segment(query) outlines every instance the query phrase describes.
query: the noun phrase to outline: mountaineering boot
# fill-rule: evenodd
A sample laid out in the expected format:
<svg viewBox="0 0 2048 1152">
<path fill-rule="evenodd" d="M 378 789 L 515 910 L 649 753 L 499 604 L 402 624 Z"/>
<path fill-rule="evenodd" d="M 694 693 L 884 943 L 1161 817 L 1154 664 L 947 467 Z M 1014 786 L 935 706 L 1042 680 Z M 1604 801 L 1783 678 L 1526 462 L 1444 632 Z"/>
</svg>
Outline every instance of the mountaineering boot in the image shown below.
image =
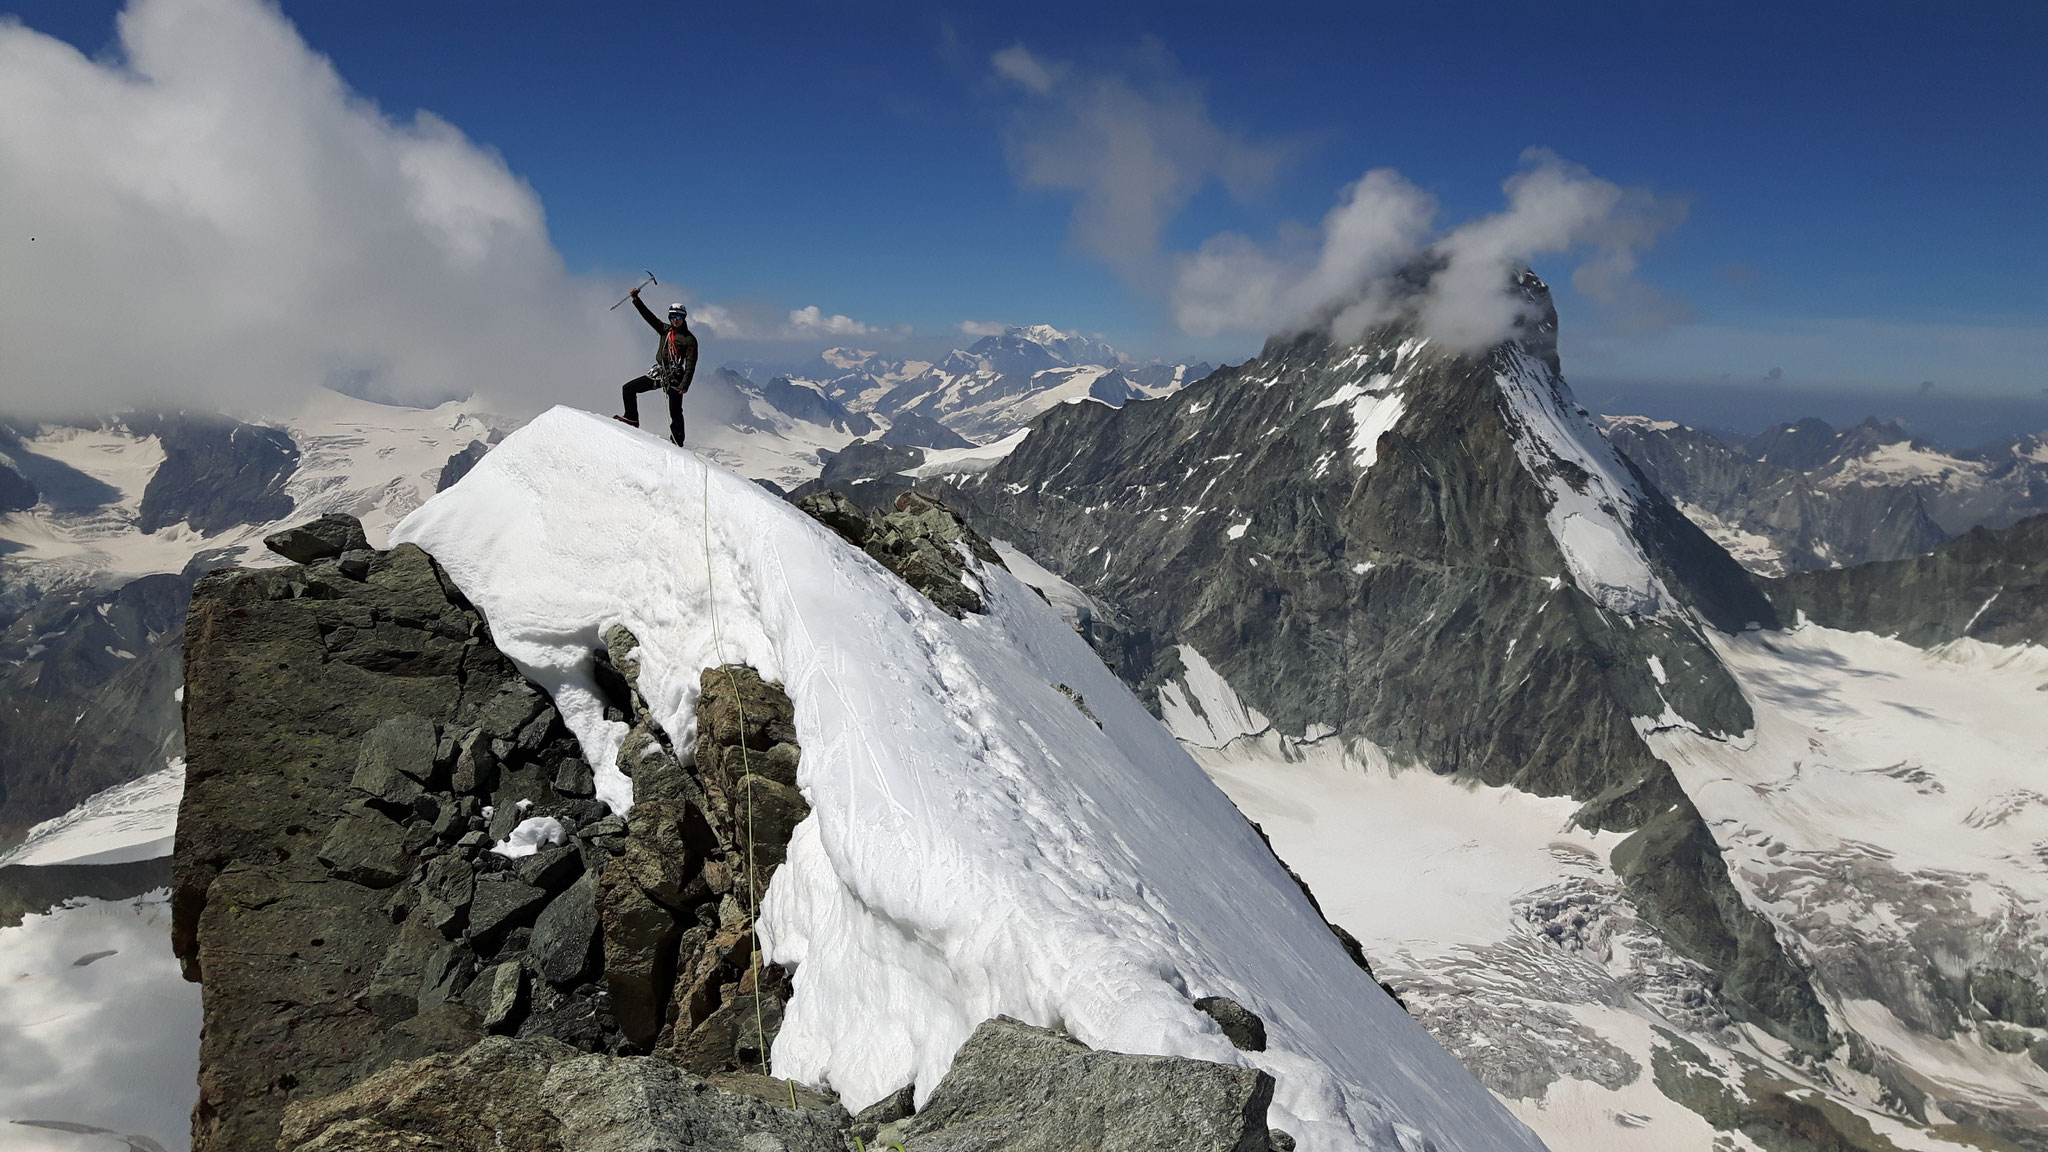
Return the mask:
<svg viewBox="0 0 2048 1152">
<path fill-rule="evenodd" d="M 622 415 L 613 415 L 613 419 L 633 427 L 638 427 L 638 423 L 637 419 Z"/>
</svg>

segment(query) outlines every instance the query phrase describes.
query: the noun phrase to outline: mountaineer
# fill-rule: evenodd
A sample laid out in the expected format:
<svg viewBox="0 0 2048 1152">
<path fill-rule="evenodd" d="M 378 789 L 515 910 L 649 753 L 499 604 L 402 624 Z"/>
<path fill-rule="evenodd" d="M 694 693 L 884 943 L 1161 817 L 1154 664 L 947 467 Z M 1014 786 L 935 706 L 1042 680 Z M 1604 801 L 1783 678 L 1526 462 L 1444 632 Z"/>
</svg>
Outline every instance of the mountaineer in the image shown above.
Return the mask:
<svg viewBox="0 0 2048 1152">
<path fill-rule="evenodd" d="M 640 288 L 635 288 L 629 294 L 636 310 L 660 336 L 655 363 L 651 371 L 628 382 L 622 388 L 624 414 L 620 419 L 634 427 L 639 427 L 637 397 L 641 393 L 658 387 L 667 392 L 671 423 L 671 441 L 679 447 L 684 443 L 685 424 L 682 409 L 682 397 L 690 388 L 698 358 L 698 341 L 687 325 L 685 305 L 678 302 L 670 305 L 667 323 L 661 320 L 640 300 Z"/>
</svg>

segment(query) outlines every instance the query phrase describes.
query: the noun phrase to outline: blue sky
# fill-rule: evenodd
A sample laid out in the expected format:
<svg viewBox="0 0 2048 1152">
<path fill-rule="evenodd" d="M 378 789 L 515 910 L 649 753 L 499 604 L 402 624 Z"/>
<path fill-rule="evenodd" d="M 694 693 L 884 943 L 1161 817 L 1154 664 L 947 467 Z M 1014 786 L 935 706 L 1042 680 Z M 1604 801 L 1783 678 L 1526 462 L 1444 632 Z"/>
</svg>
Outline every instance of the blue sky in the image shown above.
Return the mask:
<svg viewBox="0 0 2048 1152">
<path fill-rule="evenodd" d="M 545 206 L 548 233 L 570 272 L 626 281 L 643 264 L 685 285 L 692 299 L 774 314 L 809 305 L 921 341 L 956 338 L 958 321 L 1043 322 L 1100 333 L 1140 354 L 1238 359 L 1257 350 L 1257 332 L 1191 333 L 1176 323 L 1167 269 L 1223 231 L 1271 249 L 1298 242 L 1365 171 L 1389 166 L 1435 200 L 1442 229 L 1503 209 L 1502 184 L 1537 146 L 1618 187 L 1651 190 L 1671 223 L 1629 251 L 1648 309 L 1615 309 L 1570 288 L 1583 248 L 1533 259 L 1559 291 L 1574 376 L 1679 383 L 1778 377 L 1787 384 L 2038 395 L 2048 383 L 2048 237 L 2040 218 L 2048 177 L 2048 6 L 2037 4 L 1593 4 L 1268 6 L 1183 4 L 946 6 L 452 3 L 422 0 L 285 0 L 281 10 L 354 91 L 400 122 L 425 109 L 497 152 Z M 1157 249 L 1133 262 L 1075 239 L 1075 189 L 1027 185 L 1018 149 L 1058 137 L 1061 107 L 997 73 L 995 53 L 1018 46 L 1059 76 L 1060 91 L 1111 83 L 1167 118 L 1189 113 L 1248 162 L 1195 173 L 1160 209 Z M 0 1 L 27 25 L 103 58 L 114 50 L 117 4 L 93 0 Z"/>
</svg>

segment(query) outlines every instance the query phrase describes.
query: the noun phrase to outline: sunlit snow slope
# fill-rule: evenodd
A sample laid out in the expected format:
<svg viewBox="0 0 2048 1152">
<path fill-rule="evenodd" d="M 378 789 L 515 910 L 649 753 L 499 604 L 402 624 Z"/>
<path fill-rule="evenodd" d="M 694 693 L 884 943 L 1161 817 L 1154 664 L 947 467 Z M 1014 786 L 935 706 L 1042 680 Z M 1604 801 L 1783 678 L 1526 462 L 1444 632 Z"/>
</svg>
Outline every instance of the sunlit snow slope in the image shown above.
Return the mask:
<svg viewBox="0 0 2048 1152">
<path fill-rule="evenodd" d="M 766 897 L 762 931 L 768 957 L 795 966 L 796 994 L 772 1055 L 776 1073 L 835 1087 L 855 1109 L 911 1081 L 927 1096 L 976 1022 L 997 1013 L 1065 1027 L 1093 1046 L 1258 1065 L 1279 1081 L 1271 1121 L 1310 1149 L 1534 1149 L 1542 1146 L 1354 965 L 1229 801 L 1047 605 L 1004 570 L 982 570 L 990 613 L 955 622 L 861 553 L 750 482 L 650 436 L 585 413 L 556 408 L 505 440 L 467 478 L 408 517 L 393 537 L 425 546 L 487 615 L 499 646 L 551 692 L 595 764 L 610 764 L 625 729 L 603 719 L 589 674 L 604 628 L 622 622 L 642 639 L 643 690 L 679 747 L 690 747 L 698 671 L 724 661 L 746 661 L 785 684 L 798 709 L 802 787 L 812 807 Z M 1233 996 L 1266 1018 L 1272 1043 L 1264 1053 L 1237 1052 L 1190 1000 L 1212 993 Z M 600 794 L 624 805 L 630 783 L 612 770 Z M 1056 688 L 1060 683 L 1084 695 L 1101 727 Z"/>
<path fill-rule="evenodd" d="M 0 856 L 0 865 L 114 864 L 154 859 L 171 854 L 178 806 L 184 788 L 185 766 L 180 756 L 158 771 L 94 795 L 72 811 L 32 827 L 22 842 Z"/>
</svg>

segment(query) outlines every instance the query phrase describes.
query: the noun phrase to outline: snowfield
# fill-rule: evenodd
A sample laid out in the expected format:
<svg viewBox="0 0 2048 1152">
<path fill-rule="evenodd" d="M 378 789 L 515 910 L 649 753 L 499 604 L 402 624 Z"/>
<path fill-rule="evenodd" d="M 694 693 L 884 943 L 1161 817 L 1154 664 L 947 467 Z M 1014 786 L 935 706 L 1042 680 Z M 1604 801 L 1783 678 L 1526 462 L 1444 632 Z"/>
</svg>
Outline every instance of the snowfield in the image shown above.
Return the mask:
<svg viewBox="0 0 2048 1152">
<path fill-rule="evenodd" d="M 431 409 L 394 407 L 322 390 L 290 414 L 274 419 L 247 413 L 239 418 L 286 429 L 302 456 L 286 487 L 295 508 L 276 522 L 238 525 L 206 535 L 181 522 L 144 535 L 137 527 L 145 490 L 165 456 L 158 436 L 137 436 L 124 427 L 97 428 L 45 427 L 24 441 L 27 467 L 43 484 L 43 500 L 35 509 L 0 515 L 0 550 L 7 568 L 46 588 L 78 583 L 114 584 L 147 574 L 180 571 L 203 550 L 230 549 L 217 563 L 264 567 L 285 562 L 262 548 L 263 536 L 332 511 L 359 516 L 372 545 L 381 545 L 391 527 L 430 496 L 449 457 L 475 441 L 487 441 L 507 422 L 455 400 Z M 63 467 L 71 478 L 37 467 L 43 460 Z"/>
<path fill-rule="evenodd" d="M 748 662 L 789 689 L 804 750 L 799 783 L 812 806 L 765 898 L 761 931 L 768 958 L 795 966 L 795 996 L 771 1056 L 776 1074 L 835 1088 L 856 1109 L 910 1081 L 927 1097 L 976 1023 L 998 1012 L 1066 1029 L 1096 1048 L 1181 1055 L 1264 1068 L 1279 1082 L 1270 1121 L 1309 1149 L 1439 1150 L 1539 1149 L 1543 1145 L 1355 966 L 1233 805 L 1046 603 L 1005 570 L 981 570 L 989 614 L 955 622 L 868 558 L 755 484 L 647 434 L 559 407 L 508 438 L 464 480 L 405 519 L 393 536 L 429 549 L 488 618 L 498 645 L 552 694 L 595 765 L 605 765 L 600 794 L 617 808 L 630 805 L 630 783 L 611 766 L 625 727 L 604 720 L 589 671 L 603 629 L 620 622 L 640 637 L 644 693 L 678 747 L 690 748 L 699 670 L 727 661 Z M 1233 996 L 1267 1020 L 1268 1051 L 1239 1053 L 1190 1001 L 1210 994 Z M 1055 686 L 1083 695 L 1100 727 Z"/>
<path fill-rule="evenodd" d="M 1808 624 L 1791 631 L 1716 637 L 1716 646 L 1754 704 L 1758 728 L 1740 744 L 1668 730 L 1650 738 L 1705 816 L 1746 898 L 1770 918 L 1796 953 L 1814 965 L 1830 1008 L 1881 1052 L 1899 1060 L 1933 1097 L 2013 1111 L 2048 1129 L 2048 1073 L 2023 1053 L 1998 1052 L 1988 1042 L 1996 1029 L 2034 1040 L 2048 1030 L 1969 1022 L 1942 1023 L 1916 992 L 1929 971 L 1954 980 L 1970 969 L 2005 969 L 2036 979 L 2048 940 L 2048 648 L 1995 646 L 1968 639 L 1925 650 L 1867 633 L 1847 633 Z"/>
<path fill-rule="evenodd" d="M 1648 736 L 1705 816 L 1748 902 L 1772 919 L 1791 952 L 1815 969 L 1817 990 L 1833 1015 L 1927 1092 L 1931 1126 L 1992 1106 L 2048 1127 L 2048 1074 L 2023 1052 L 1999 1051 L 1987 1039 L 1996 1030 L 2034 1040 L 2048 1029 L 1938 1019 L 1917 990 L 1921 974 L 2002 968 L 2030 974 L 2048 947 L 2048 650 L 1959 641 L 1930 650 L 1807 624 L 1791 631 L 1709 635 L 1756 710 L 1756 730 L 1727 741 L 1672 728 Z M 1571 827 L 1575 802 L 1464 783 L 1393 763 L 1368 741 L 1294 738 L 1273 730 L 1217 741 L 1209 725 L 1182 721 L 1174 734 L 1311 885 L 1331 918 L 1359 937 L 1379 976 L 1399 989 L 1416 1016 L 1554 1149 L 1599 1152 L 1652 1148 L 1703 1152 L 1756 1147 L 1738 1133 L 1718 1132 L 1659 1088 L 1654 1066 L 1689 1047 L 1730 1086 L 1759 1074 L 1840 1106 L 1900 1149 L 1976 1147 L 1882 1110 L 1883 1083 L 1836 1061 L 1823 1074 L 1789 1059 L 1782 1043 L 1716 1010 L 1697 966 L 1673 953 L 1641 919 L 1607 860 L 1621 836 Z M 1203 695 L 1242 708 L 1228 684 L 1210 672 Z"/>
<path fill-rule="evenodd" d="M 69 812 L 31 827 L 20 844 L 0 856 L 0 865 L 112 864 L 149 860 L 172 854 L 177 815 L 186 777 L 183 757 L 175 757 L 161 770 L 94 795 Z"/>
</svg>

